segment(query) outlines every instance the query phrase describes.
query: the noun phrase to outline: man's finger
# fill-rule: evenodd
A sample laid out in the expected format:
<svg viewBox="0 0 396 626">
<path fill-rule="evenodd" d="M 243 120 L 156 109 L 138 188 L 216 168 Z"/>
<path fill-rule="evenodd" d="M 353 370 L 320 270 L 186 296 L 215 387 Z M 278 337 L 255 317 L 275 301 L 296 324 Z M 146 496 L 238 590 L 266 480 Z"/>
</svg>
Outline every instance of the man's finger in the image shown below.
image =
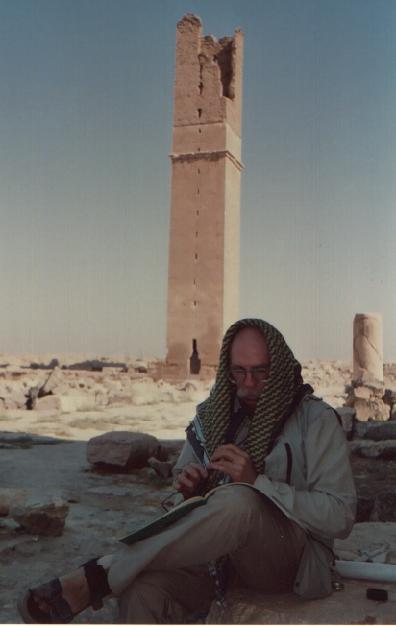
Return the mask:
<svg viewBox="0 0 396 626">
<path fill-rule="evenodd" d="M 200 480 L 202 478 L 207 478 L 207 471 L 205 467 L 201 465 L 195 464 L 189 464 L 183 468 L 182 474 L 190 476 L 196 478 Z"/>
<path fill-rule="evenodd" d="M 236 454 L 234 450 L 229 449 L 225 447 L 217 449 L 211 458 L 211 461 L 218 461 L 223 459 L 237 464 L 244 463 L 246 464 L 246 461 L 249 460 L 249 457 Z"/>
<path fill-rule="evenodd" d="M 217 462 L 212 462 L 207 466 L 211 469 L 220 471 L 234 479 L 242 471 L 242 467 L 234 463 L 226 461 L 221 461 Z"/>
</svg>

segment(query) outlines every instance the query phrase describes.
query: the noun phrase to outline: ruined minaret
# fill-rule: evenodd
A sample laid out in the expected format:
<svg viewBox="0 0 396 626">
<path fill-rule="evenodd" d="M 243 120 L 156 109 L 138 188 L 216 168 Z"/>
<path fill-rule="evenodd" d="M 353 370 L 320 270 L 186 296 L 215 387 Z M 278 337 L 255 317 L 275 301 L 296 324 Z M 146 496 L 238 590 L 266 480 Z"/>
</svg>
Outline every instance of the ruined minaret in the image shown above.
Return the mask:
<svg viewBox="0 0 396 626">
<path fill-rule="evenodd" d="M 218 40 L 211 36 L 201 36 L 201 19 L 188 13 L 177 24 L 174 90 L 171 197 L 167 321 L 167 370 L 182 375 L 202 371 L 217 364 L 220 345 L 225 328 L 237 319 L 239 304 L 239 232 L 241 149 L 242 34 L 238 29 L 232 37 L 224 37 Z"/>
</svg>

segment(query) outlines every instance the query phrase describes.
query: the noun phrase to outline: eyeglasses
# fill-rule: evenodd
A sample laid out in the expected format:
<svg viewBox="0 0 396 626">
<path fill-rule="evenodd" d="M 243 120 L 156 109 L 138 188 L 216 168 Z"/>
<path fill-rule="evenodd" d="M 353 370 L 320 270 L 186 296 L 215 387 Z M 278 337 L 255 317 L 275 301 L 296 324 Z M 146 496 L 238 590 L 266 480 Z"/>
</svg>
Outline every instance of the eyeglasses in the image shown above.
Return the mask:
<svg viewBox="0 0 396 626">
<path fill-rule="evenodd" d="M 251 374 L 255 382 L 259 383 L 262 382 L 268 378 L 270 370 L 270 364 L 263 365 L 254 366 L 250 368 L 246 368 L 239 366 L 231 366 L 229 379 L 230 378 L 231 382 L 236 383 L 243 383 L 245 380 L 248 373 Z"/>
</svg>

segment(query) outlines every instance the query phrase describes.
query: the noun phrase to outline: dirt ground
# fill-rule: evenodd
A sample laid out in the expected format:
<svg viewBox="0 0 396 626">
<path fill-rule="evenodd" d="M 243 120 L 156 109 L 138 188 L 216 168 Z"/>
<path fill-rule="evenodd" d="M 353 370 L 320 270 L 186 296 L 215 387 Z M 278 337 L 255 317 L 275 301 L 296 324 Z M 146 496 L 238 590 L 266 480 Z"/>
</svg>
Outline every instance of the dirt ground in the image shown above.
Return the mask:
<svg viewBox="0 0 396 626">
<path fill-rule="evenodd" d="M 126 534 L 144 522 L 161 514 L 160 502 L 171 490 L 170 482 L 156 477 L 151 470 L 146 468 L 131 474 L 108 474 L 91 472 L 86 460 L 86 442 L 75 441 L 50 445 L 35 445 L 29 448 L 2 448 L 0 456 L 0 485 L 25 489 L 32 494 L 61 494 L 69 503 L 69 511 L 63 535 L 59 537 L 47 537 L 28 535 L 17 530 L 17 525 L 7 518 L 0 519 L 0 623 L 21 623 L 16 607 L 17 597 L 28 588 L 47 581 L 73 569 L 90 558 L 118 550 L 117 538 Z M 75 619 L 76 623 L 110 623 L 115 621 L 117 609 L 115 600 L 110 600 L 102 610 L 95 612 L 89 609 Z"/>
</svg>

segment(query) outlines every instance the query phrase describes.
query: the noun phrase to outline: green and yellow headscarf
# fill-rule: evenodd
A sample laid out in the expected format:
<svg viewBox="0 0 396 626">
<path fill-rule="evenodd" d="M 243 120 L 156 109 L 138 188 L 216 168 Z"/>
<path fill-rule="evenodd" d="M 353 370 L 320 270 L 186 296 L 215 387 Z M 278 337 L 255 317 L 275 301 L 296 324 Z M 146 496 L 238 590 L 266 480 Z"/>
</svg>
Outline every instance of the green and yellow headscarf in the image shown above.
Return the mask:
<svg viewBox="0 0 396 626">
<path fill-rule="evenodd" d="M 270 373 L 264 389 L 258 400 L 255 412 L 251 420 L 247 442 L 244 448 L 249 454 L 257 473 L 263 472 L 264 462 L 285 422 L 306 393 L 312 393 L 313 389 L 308 385 L 304 385 L 301 373 L 301 366 L 286 343 L 281 333 L 269 323 L 259 319 L 243 319 L 231 325 L 224 337 L 220 353 L 219 365 L 215 382 L 208 399 L 198 407 L 198 413 L 204 432 L 206 447 L 210 455 L 222 443 L 234 408 L 235 387 L 229 379 L 230 369 L 230 349 L 235 336 L 242 328 L 251 327 L 259 329 L 266 339 L 270 358 Z"/>
</svg>

